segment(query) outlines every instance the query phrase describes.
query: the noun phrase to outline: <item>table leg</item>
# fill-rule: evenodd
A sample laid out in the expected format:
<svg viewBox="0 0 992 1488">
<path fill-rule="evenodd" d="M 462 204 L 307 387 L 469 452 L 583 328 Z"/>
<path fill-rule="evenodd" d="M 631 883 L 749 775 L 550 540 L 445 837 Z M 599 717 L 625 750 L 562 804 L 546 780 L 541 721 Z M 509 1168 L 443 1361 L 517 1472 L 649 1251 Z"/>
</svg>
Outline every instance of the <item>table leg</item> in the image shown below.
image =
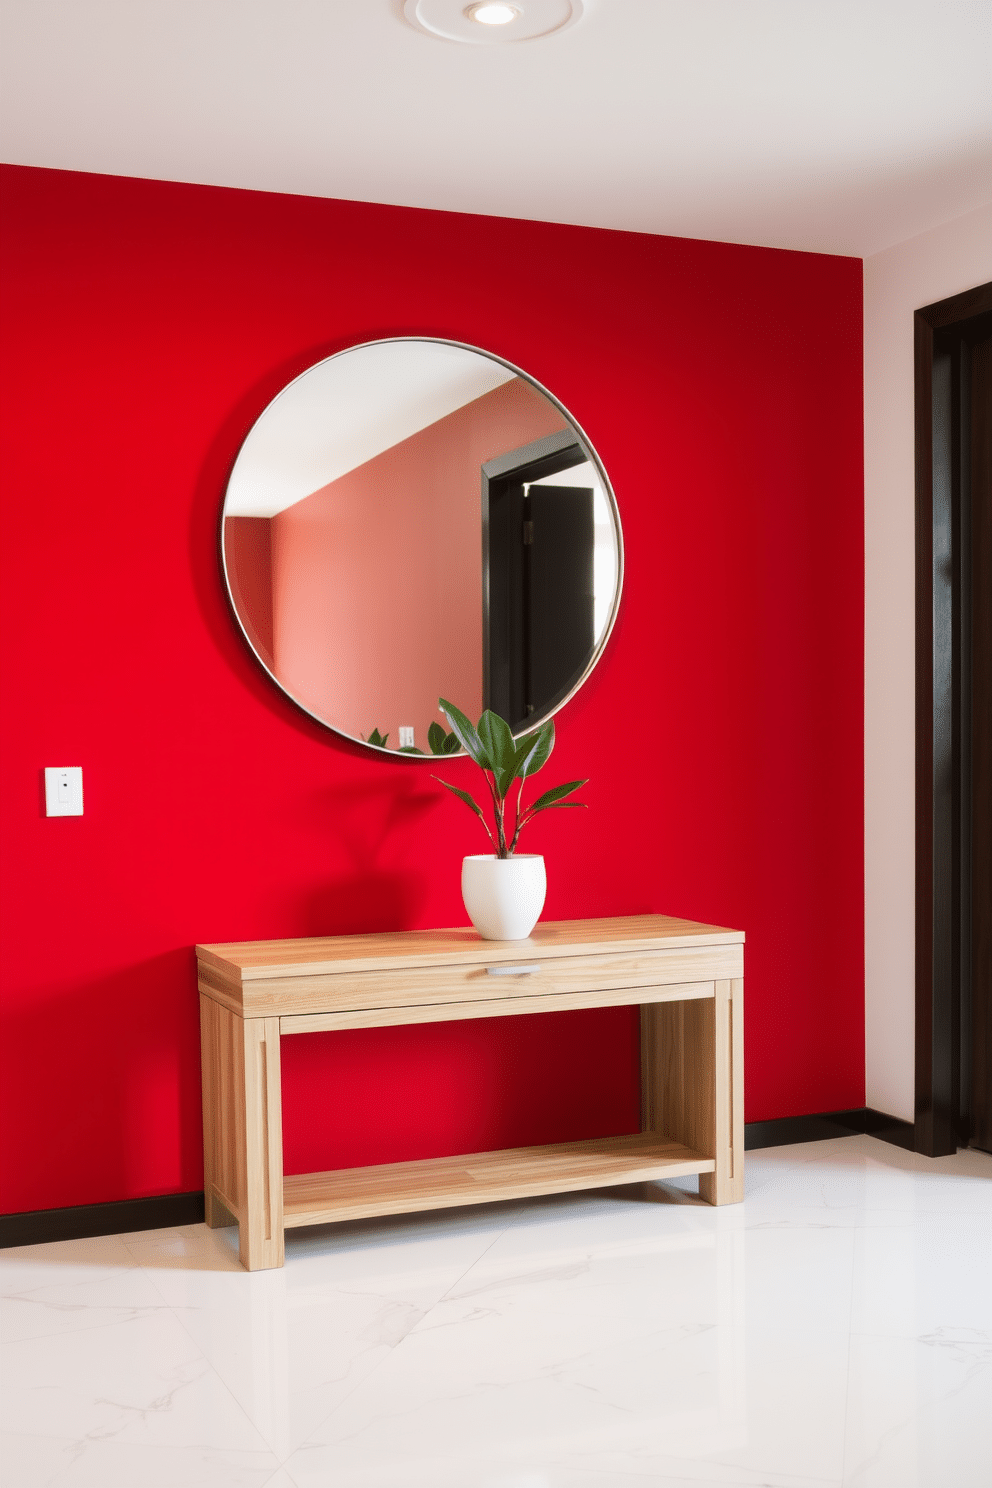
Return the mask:
<svg viewBox="0 0 992 1488">
<path fill-rule="evenodd" d="M 699 1194 L 710 1204 L 740 1203 L 744 1197 L 743 1028 L 743 978 L 729 981 L 718 981 L 715 985 L 713 1044 L 715 1078 L 715 1111 L 714 1115 L 716 1168 L 714 1173 L 699 1175 Z"/>
<path fill-rule="evenodd" d="M 280 1021 L 276 1018 L 243 1020 L 240 1117 L 238 1136 L 239 1242 L 241 1263 L 249 1270 L 280 1267 L 284 1264 L 283 1177 L 281 1116 Z"/>
<path fill-rule="evenodd" d="M 715 1160 L 715 1172 L 699 1175 L 699 1194 L 710 1204 L 736 1203 L 743 1198 L 743 980 L 715 982 L 713 997 L 641 1006 L 642 1130 L 657 1132 Z"/>
<path fill-rule="evenodd" d="M 282 1266 L 284 1259 L 280 1044 L 279 1018 L 245 1020 L 201 992 L 201 1052 L 203 1097 L 205 1218 L 210 1227 L 238 1222 L 241 1261 L 249 1271 Z"/>
<path fill-rule="evenodd" d="M 205 1222 L 210 1228 L 225 1227 L 237 1222 L 238 1190 L 234 1096 L 237 1040 L 241 1037 L 241 1020 L 208 996 L 200 992 L 202 1098 L 204 1149 Z"/>
</svg>

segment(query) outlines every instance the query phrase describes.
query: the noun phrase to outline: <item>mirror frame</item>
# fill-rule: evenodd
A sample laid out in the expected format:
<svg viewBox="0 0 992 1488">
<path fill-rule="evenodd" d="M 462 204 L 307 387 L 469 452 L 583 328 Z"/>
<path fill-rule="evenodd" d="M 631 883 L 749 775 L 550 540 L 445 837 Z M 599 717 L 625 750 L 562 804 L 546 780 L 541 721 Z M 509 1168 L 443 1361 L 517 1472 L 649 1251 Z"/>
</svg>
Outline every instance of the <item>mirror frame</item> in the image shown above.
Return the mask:
<svg viewBox="0 0 992 1488">
<path fill-rule="evenodd" d="M 274 404 L 285 396 L 317 367 L 355 352 L 384 345 L 418 343 L 449 346 L 474 353 L 502 366 L 531 385 L 556 408 L 574 432 L 575 440 L 597 471 L 613 520 L 617 552 L 617 577 L 612 606 L 606 625 L 581 675 L 565 695 L 526 728 L 515 730 L 514 737 L 519 738 L 553 717 L 571 700 L 584 684 L 602 656 L 617 620 L 624 582 L 624 541 L 619 509 L 611 481 L 597 452 L 582 427 L 561 401 L 535 377 L 504 357 L 472 344 L 444 337 L 412 335 L 386 337 L 355 343 L 315 362 L 294 377 L 271 398 L 255 418 L 239 446 L 225 484 L 218 523 L 218 550 L 227 601 L 242 637 L 253 659 L 292 705 L 331 733 L 377 755 L 396 761 L 434 762 L 438 757 L 430 753 L 406 753 L 376 745 L 348 733 L 315 713 L 289 691 L 259 654 L 245 626 L 236 604 L 227 563 L 224 536 L 225 513 L 230 486 L 239 461 L 257 426 Z M 461 749 L 447 758 L 463 757 L 465 751 Z M 479 599 L 485 608 L 487 596 L 482 592 Z M 486 534 L 480 528 L 480 543 L 485 543 Z M 483 587 L 487 581 L 483 570 Z"/>
</svg>

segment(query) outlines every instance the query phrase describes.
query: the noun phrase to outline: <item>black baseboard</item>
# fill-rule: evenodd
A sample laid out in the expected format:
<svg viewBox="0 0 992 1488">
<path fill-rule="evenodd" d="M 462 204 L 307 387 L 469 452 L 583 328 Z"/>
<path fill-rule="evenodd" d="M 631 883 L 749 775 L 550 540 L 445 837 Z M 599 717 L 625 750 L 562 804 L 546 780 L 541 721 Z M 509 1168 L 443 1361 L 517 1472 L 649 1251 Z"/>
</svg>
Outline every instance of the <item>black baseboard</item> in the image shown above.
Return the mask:
<svg viewBox="0 0 992 1488">
<path fill-rule="evenodd" d="M 909 1151 L 915 1151 L 915 1124 L 866 1107 L 864 1132 L 881 1140 Z"/>
<path fill-rule="evenodd" d="M 0 1215 L 0 1248 L 147 1230 L 202 1222 L 204 1218 L 204 1195 L 201 1191 L 90 1205 Z"/>
<path fill-rule="evenodd" d="M 755 1150 L 763 1148 L 837 1138 L 860 1134 L 867 1134 L 910 1151 L 914 1150 L 915 1125 L 864 1106 L 856 1109 L 746 1123 L 745 1128 L 745 1150 Z"/>
<path fill-rule="evenodd" d="M 204 1218 L 204 1193 L 192 1192 L 101 1204 L 0 1215 L 0 1248 L 83 1238 L 200 1223 Z M 745 1150 L 752 1150 L 867 1133 L 908 1150 L 914 1150 L 914 1125 L 865 1107 L 853 1110 L 825 1113 L 749 1123 L 745 1126 Z"/>
</svg>

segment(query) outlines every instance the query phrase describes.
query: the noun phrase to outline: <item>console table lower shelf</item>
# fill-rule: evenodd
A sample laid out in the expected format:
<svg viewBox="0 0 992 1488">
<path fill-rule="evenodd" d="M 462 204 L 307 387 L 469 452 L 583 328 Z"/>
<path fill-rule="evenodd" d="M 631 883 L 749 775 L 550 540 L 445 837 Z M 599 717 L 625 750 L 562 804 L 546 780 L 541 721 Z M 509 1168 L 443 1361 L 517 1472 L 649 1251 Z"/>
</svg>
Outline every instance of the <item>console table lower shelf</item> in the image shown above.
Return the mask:
<svg viewBox="0 0 992 1488">
<path fill-rule="evenodd" d="M 471 929 L 198 947 L 203 1085 L 206 1220 L 211 1227 L 238 1222 L 241 1260 L 248 1270 L 282 1266 L 286 1228 L 699 1174 L 700 1195 L 710 1203 L 738 1202 L 743 1196 L 743 933 L 660 916 L 543 924 L 523 943 L 483 942 Z M 298 1032 L 525 1014 L 625 1004 L 641 1006 L 641 1132 L 628 1135 L 299 1175 L 282 1175 L 280 1038 Z"/>
<path fill-rule="evenodd" d="M 283 1184 L 284 1228 L 563 1192 L 624 1183 L 714 1172 L 715 1160 L 650 1132 L 625 1136 L 480 1153 L 284 1177 Z"/>
</svg>

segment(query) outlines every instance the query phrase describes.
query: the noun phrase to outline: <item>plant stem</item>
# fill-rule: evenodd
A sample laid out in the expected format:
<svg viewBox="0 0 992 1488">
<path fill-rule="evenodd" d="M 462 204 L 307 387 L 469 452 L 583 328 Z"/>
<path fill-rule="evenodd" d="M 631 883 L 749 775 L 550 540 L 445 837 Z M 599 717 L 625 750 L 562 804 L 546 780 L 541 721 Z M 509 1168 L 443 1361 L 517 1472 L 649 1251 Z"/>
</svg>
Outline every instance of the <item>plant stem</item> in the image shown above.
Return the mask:
<svg viewBox="0 0 992 1488">
<path fill-rule="evenodd" d="M 499 857 L 505 859 L 510 855 L 507 849 L 504 816 L 505 802 L 496 791 L 497 809 L 497 821 L 499 844 Z"/>
<path fill-rule="evenodd" d="M 524 812 L 522 816 L 518 817 L 516 828 L 510 850 L 511 856 L 515 850 L 517 842 L 523 827 L 531 820 L 530 813 Z"/>
<path fill-rule="evenodd" d="M 507 858 L 510 854 L 507 849 L 505 836 L 504 815 L 504 801 L 497 789 L 495 782 L 495 776 L 488 772 L 484 772 L 492 796 L 495 820 L 498 836 L 498 843 L 497 856 L 501 859 Z"/>
<path fill-rule="evenodd" d="M 522 817 L 521 806 L 524 781 L 524 777 L 521 777 L 516 804 L 515 813 L 514 831 L 512 840 L 509 851 L 511 856 L 514 853 L 521 830 L 524 823 Z"/>
<path fill-rule="evenodd" d="M 488 825 L 483 818 L 482 823 L 491 843 L 495 850 L 497 845 Z"/>
</svg>

